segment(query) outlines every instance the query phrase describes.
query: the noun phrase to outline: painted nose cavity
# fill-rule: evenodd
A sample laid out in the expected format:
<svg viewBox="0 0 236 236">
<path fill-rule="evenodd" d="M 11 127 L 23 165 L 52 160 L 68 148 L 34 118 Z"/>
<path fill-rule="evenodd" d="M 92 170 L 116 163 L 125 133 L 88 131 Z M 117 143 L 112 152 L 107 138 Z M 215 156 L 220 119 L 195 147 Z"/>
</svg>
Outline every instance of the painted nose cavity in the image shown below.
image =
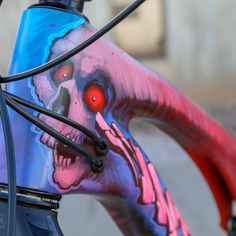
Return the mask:
<svg viewBox="0 0 236 236">
<path fill-rule="evenodd" d="M 67 117 L 69 112 L 70 100 L 70 96 L 69 92 L 67 88 L 62 87 L 61 86 L 60 91 L 58 96 L 52 105 L 52 111 L 60 114 Z"/>
</svg>

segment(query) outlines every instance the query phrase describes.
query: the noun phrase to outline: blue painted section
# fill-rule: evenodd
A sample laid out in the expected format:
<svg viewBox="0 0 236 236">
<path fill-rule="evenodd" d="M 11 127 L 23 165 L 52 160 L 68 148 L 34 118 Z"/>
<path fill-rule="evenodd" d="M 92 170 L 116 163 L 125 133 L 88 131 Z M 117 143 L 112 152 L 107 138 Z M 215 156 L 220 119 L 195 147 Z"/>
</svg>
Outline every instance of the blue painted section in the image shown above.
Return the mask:
<svg viewBox="0 0 236 236">
<path fill-rule="evenodd" d="M 78 15 L 54 9 L 42 7 L 34 7 L 26 10 L 23 14 L 9 70 L 9 74 L 15 74 L 38 66 L 48 61 L 50 53 L 50 49 L 55 40 L 63 37 L 73 29 L 81 27 L 86 23 L 85 18 L 80 15 Z M 34 126 L 19 115 L 10 109 L 9 108 L 11 122 L 15 125 L 13 130 L 15 145 L 15 149 L 17 157 L 17 184 L 25 187 L 52 192 L 57 192 L 48 181 L 48 171 L 53 169 L 51 165 L 51 150 L 44 145 L 43 148 L 39 141 L 39 133 L 36 131 Z M 31 84 L 31 77 L 26 80 L 15 82 L 8 85 L 8 91 L 30 101 L 32 101 L 38 105 L 42 105 L 34 93 Z M 0 182 L 5 183 L 7 182 L 5 154 L 3 137 L 1 134 L 0 141 L 0 165 L 1 171 L 0 178 Z"/>
</svg>

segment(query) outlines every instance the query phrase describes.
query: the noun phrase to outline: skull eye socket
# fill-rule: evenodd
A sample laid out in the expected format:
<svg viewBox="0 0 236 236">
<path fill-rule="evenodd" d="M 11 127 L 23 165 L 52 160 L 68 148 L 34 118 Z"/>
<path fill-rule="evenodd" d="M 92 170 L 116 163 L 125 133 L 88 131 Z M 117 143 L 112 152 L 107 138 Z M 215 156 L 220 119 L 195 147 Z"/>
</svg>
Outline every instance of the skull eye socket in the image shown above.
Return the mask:
<svg viewBox="0 0 236 236">
<path fill-rule="evenodd" d="M 95 113 L 97 112 L 101 112 L 103 111 L 105 107 L 107 102 L 106 97 L 104 90 L 101 86 L 97 85 L 90 85 L 85 89 L 83 98 L 86 105 L 91 111 Z"/>
<path fill-rule="evenodd" d="M 59 84 L 63 82 L 71 79 L 73 75 L 74 67 L 73 68 L 73 63 L 69 62 L 69 63 L 62 65 L 54 70 L 53 75 L 54 82 L 58 85 Z"/>
</svg>

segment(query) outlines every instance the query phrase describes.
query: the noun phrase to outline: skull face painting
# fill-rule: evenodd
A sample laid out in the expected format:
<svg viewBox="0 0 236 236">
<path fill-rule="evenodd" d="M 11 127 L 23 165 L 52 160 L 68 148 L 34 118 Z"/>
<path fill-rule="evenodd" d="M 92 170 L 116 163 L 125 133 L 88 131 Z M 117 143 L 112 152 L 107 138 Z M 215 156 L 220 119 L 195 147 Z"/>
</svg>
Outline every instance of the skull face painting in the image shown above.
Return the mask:
<svg viewBox="0 0 236 236">
<path fill-rule="evenodd" d="M 11 93 L 45 107 L 74 121 L 95 133 L 100 137 L 107 140 L 110 148 L 108 153 L 103 157 L 104 169 L 101 173 L 96 173 L 91 169 L 90 162 L 83 156 L 41 130 L 37 129 L 15 111 L 9 111 L 10 120 L 14 126 L 13 133 L 16 153 L 17 179 L 17 185 L 24 188 L 56 194 L 83 193 L 93 195 L 106 209 L 125 235 L 178 236 L 186 236 L 190 234 L 166 187 L 152 164 L 130 133 L 128 127 L 130 120 L 135 117 L 144 118 L 168 134 L 177 141 L 195 162 L 208 182 L 216 200 L 220 213 L 222 227 L 226 229 L 227 223 L 231 213 L 231 203 L 236 197 L 236 187 L 235 183 L 236 161 L 235 157 L 236 147 L 235 138 L 210 118 L 192 102 L 158 74 L 144 67 L 105 38 L 101 38 L 94 43 L 63 63 L 51 69 L 26 80 L 8 84 L 7 90 Z M 18 73 L 36 67 L 45 62 L 55 58 L 73 48 L 93 34 L 95 30 L 82 15 L 35 6 L 25 12 L 23 22 L 14 52 L 9 74 Z M 38 114 L 38 118 L 72 141 L 95 155 L 96 151 L 94 144 L 85 134 L 57 120 L 42 114 Z M 0 182 L 7 185 L 7 164 L 5 156 L 4 138 L 0 136 Z M 25 31 L 24 22 L 28 22 L 29 28 Z"/>
<path fill-rule="evenodd" d="M 81 191 L 107 193 L 129 199 L 136 199 L 142 206 L 152 205 L 152 210 L 156 215 L 153 221 L 165 225 L 170 225 L 170 233 L 178 236 L 178 229 L 183 228 L 184 235 L 188 235 L 188 231 L 177 210 L 169 196 L 167 191 L 156 175 L 154 168 L 137 145 L 127 130 L 129 120 L 133 115 L 134 111 L 128 107 L 138 96 L 144 100 L 149 101 L 148 94 L 142 90 L 142 84 L 134 84 L 125 78 L 128 71 L 133 79 L 139 75 L 134 62 L 124 63 L 124 59 L 128 56 L 105 39 L 96 42 L 83 51 L 64 63 L 50 70 L 33 77 L 32 82 L 38 99 L 43 103 L 45 107 L 83 125 L 108 140 L 111 150 L 104 159 L 105 169 L 103 173 L 97 174 L 93 173 L 87 160 L 75 151 L 56 140 L 45 132 L 41 133 L 40 141 L 52 150 L 53 168 L 53 181 L 62 192 Z M 75 47 L 78 41 L 82 41 L 94 31 L 92 27 L 86 26 L 81 30 L 73 30 L 63 38 L 57 39 L 51 48 L 50 60 Z M 40 113 L 39 118 L 68 138 L 95 154 L 94 145 L 85 135 L 71 127 Z M 120 67 L 122 60 L 124 64 L 122 71 Z M 109 208 L 105 202 L 105 207 Z M 141 89 L 140 93 L 136 92 Z"/>
<path fill-rule="evenodd" d="M 33 82 L 37 96 L 44 106 L 51 110 L 69 118 L 74 121 L 94 131 L 95 131 L 95 113 L 106 113 L 115 97 L 115 93 L 109 77 L 103 69 L 100 64 L 96 62 L 97 57 L 91 58 L 84 53 L 74 57 L 62 64 L 51 70 L 34 77 Z M 91 171 L 87 161 L 74 151 L 56 140 L 44 132 L 41 137 L 41 142 L 53 149 L 53 157 L 55 170 L 53 176 L 55 182 L 63 189 L 68 189 L 79 184 L 83 176 L 88 176 Z M 85 148 L 94 154 L 94 148 L 92 142 L 85 135 L 71 127 L 46 116 L 40 114 L 40 119 L 44 121 L 68 138 Z M 53 45 L 51 53 L 51 59 L 67 51 L 77 43 L 72 41 L 78 36 L 78 32 L 74 31 L 64 38 L 59 40 Z M 83 66 L 89 59 L 93 62 L 95 66 L 89 70 Z"/>
</svg>

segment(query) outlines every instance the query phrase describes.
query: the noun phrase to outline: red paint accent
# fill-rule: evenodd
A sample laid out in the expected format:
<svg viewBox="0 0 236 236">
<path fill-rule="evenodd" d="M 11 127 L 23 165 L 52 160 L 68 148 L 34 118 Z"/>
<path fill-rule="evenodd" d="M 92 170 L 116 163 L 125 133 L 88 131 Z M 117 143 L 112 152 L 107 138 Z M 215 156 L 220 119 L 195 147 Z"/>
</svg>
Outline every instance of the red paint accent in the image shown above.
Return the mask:
<svg viewBox="0 0 236 236">
<path fill-rule="evenodd" d="M 236 200 L 236 180 L 235 176 L 236 170 L 236 139 L 216 122 L 209 117 L 206 113 L 189 99 L 181 93 L 168 82 L 156 74 L 134 64 L 133 66 L 134 76 L 130 75 L 129 78 L 133 78 L 133 87 L 125 92 L 128 94 L 119 102 L 124 103 L 129 108 L 128 112 L 140 117 L 151 118 L 158 127 L 167 133 L 179 143 L 186 151 L 197 165 L 206 179 L 215 198 L 221 217 L 221 226 L 226 229 L 228 220 L 231 215 L 231 205 L 233 200 Z M 137 82 L 137 73 L 141 79 L 146 77 L 145 82 Z M 132 95 L 133 99 L 127 100 Z"/>
<path fill-rule="evenodd" d="M 54 73 L 54 80 L 59 83 L 60 83 L 67 80 L 72 78 L 73 72 L 73 65 L 71 64 L 67 64 L 62 66 Z"/>
<path fill-rule="evenodd" d="M 104 90 L 99 86 L 97 85 L 91 85 L 85 89 L 84 96 L 84 100 L 87 106 L 91 111 L 95 113 L 98 112 L 102 112 L 106 105 L 106 98 Z"/>
</svg>

